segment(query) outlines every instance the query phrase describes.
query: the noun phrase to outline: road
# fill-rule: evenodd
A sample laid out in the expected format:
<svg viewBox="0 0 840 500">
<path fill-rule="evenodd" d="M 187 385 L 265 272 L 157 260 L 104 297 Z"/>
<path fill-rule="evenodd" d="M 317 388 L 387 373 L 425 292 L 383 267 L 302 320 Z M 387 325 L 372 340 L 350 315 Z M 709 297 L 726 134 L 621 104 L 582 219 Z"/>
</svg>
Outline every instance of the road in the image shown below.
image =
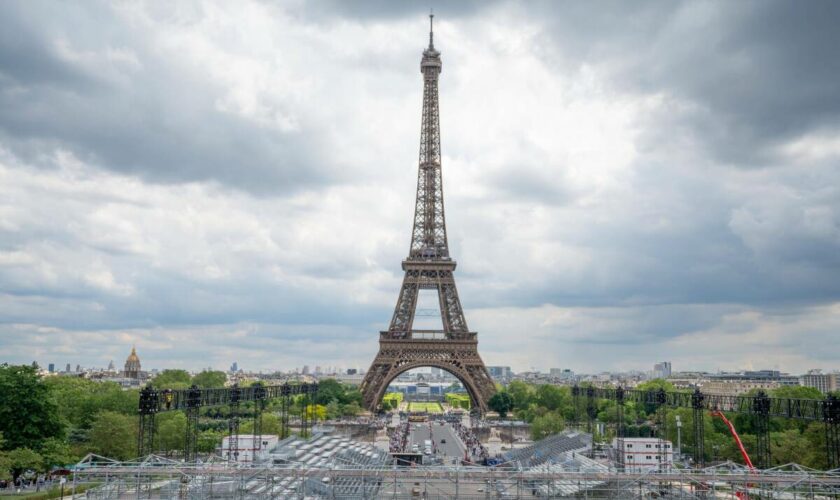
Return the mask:
<svg viewBox="0 0 840 500">
<path fill-rule="evenodd" d="M 454 430 L 450 424 L 441 425 L 440 423 L 431 423 L 431 432 L 429 423 L 422 423 L 420 424 L 412 424 L 409 441 L 409 449 L 412 445 L 417 444 L 420 454 L 424 452 L 424 440 L 432 440 L 436 447 L 436 451 L 439 456 L 454 458 L 463 458 L 464 454 L 464 447 Z M 440 442 L 445 439 L 445 443 Z"/>
</svg>

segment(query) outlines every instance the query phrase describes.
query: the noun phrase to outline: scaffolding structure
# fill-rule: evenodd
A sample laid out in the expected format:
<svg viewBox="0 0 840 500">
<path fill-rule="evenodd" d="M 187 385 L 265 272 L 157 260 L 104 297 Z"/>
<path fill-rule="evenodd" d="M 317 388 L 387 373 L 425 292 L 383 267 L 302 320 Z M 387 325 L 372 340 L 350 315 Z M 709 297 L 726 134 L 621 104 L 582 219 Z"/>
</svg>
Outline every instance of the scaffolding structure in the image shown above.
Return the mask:
<svg viewBox="0 0 840 500">
<path fill-rule="evenodd" d="M 731 462 L 703 469 L 636 472 L 609 470 L 563 470 L 547 468 L 520 468 L 459 466 L 405 467 L 398 466 L 356 467 L 334 463 L 326 467 L 312 467 L 299 464 L 232 464 L 221 458 L 211 459 L 204 463 L 184 463 L 153 455 L 135 461 L 119 462 L 90 454 L 74 468 L 71 488 L 86 482 L 101 482 L 100 486 L 86 491 L 87 498 L 102 499 L 143 498 L 163 499 L 234 498 L 344 499 L 357 498 L 450 498 L 467 499 L 490 498 L 601 498 L 608 499 L 649 498 L 700 499 L 744 498 L 781 499 L 840 499 L 840 470 L 818 471 L 794 464 L 754 471 Z"/>
</svg>

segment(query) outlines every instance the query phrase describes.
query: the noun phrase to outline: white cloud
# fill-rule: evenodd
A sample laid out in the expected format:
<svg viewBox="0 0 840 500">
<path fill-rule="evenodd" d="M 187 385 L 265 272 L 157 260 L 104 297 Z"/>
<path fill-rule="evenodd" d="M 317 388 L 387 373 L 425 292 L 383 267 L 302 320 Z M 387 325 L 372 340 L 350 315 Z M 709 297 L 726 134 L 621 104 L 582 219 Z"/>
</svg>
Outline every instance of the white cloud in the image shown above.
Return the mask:
<svg viewBox="0 0 840 500">
<path fill-rule="evenodd" d="M 0 347 L 7 360 L 99 364 L 122 357 L 133 341 L 156 367 L 227 366 L 234 357 L 244 366 L 268 370 L 306 364 L 366 366 L 375 353 L 377 334 L 389 321 L 401 278 L 399 263 L 408 250 L 420 120 L 420 51 L 426 42 L 425 19 L 409 12 L 369 18 L 319 14 L 304 4 L 198 2 L 165 7 L 143 3 L 97 6 L 45 17 L 38 3 L 12 10 L 6 23 L 25 48 L 12 50 L 0 39 L 0 133 Z M 835 128 L 815 125 L 809 100 L 789 105 L 802 124 L 795 133 L 768 130 L 759 106 L 720 111 L 730 98 L 707 84 L 785 63 L 731 56 L 719 62 L 704 51 L 694 68 L 682 56 L 702 49 L 705 37 L 675 48 L 673 39 L 724 24 L 718 6 L 640 13 L 635 22 L 658 29 L 652 47 L 631 32 L 605 31 L 585 41 L 586 21 L 602 27 L 628 15 L 592 16 L 570 5 L 561 13 L 543 4 L 535 13 L 505 3 L 440 17 L 435 45 L 443 52 L 441 99 L 443 162 L 449 236 L 469 325 L 478 331 L 485 361 L 522 368 L 568 366 L 580 371 L 648 367 L 653 359 L 670 359 L 683 369 L 736 368 L 765 361 L 791 371 L 834 363 L 814 342 L 837 330 L 840 237 Z M 773 81 L 752 81 L 755 96 L 770 94 Z M 763 154 L 738 156 L 727 148 L 738 142 Z M 721 32 L 714 46 L 732 44 L 732 33 Z"/>
</svg>

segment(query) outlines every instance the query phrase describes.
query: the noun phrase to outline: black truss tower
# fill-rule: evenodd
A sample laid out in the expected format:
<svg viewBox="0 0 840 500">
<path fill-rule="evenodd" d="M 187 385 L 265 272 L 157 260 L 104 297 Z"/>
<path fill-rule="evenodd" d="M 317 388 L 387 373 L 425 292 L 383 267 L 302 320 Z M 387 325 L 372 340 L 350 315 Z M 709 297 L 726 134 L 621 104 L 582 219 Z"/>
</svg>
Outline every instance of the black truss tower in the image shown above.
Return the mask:
<svg viewBox="0 0 840 500">
<path fill-rule="evenodd" d="M 138 437 L 138 450 L 141 454 L 148 453 L 152 453 L 155 449 L 154 445 L 156 417 L 158 410 L 158 391 L 149 386 L 142 389 L 139 396 L 139 414 Z"/>
<path fill-rule="evenodd" d="M 694 446 L 693 460 L 695 467 L 703 467 L 705 464 L 705 426 L 704 415 L 705 417 L 704 394 L 699 389 L 695 389 L 691 399 L 691 406 L 693 410 Z"/>
<path fill-rule="evenodd" d="M 141 389 L 138 410 L 139 423 L 138 444 L 138 456 L 142 457 L 154 452 L 156 427 L 155 422 L 155 415 L 162 412 L 177 411 L 184 411 L 187 417 L 183 452 L 185 461 L 194 461 L 196 457 L 196 450 L 200 408 L 229 406 L 231 410 L 228 424 L 232 441 L 238 441 L 237 437 L 242 414 L 239 410 L 243 404 L 254 403 L 254 435 L 261 435 L 262 416 L 267 400 L 281 397 L 281 434 L 284 438 L 289 436 L 289 416 L 292 398 L 302 394 L 307 399 L 318 391 L 318 384 L 313 384 L 287 384 L 272 386 L 255 385 L 250 387 L 237 387 L 201 389 L 195 386 L 182 390 L 156 390 L 149 386 Z M 231 442 L 230 451 L 234 453 L 238 450 L 238 443 Z M 302 419 L 303 431 L 307 431 L 309 423 Z M 262 445 L 260 440 L 255 447 L 259 449 Z"/>
<path fill-rule="evenodd" d="M 829 395 L 826 399 L 823 411 L 823 420 L 825 424 L 825 435 L 827 458 L 828 468 L 832 469 L 840 467 L 840 399 L 833 395 Z"/>
<path fill-rule="evenodd" d="M 238 385 L 234 385 L 231 389 L 230 416 L 228 423 L 229 438 L 228 445 L 228 462 L 238 462 L 239 452 L 240 417 L 240 410 L 241 390 Z"/>
<path fill-rule="evenodd" d="M 757 446 L 755 464 L 759 469 L 765 469 L 771 467 L 771 453 L 769 435 L 769 425 L 770 399 L 764 391 L 758 391 L 753 401 L 753 410 L 755 422 L 757 442 Z"/>
<path fill-rule="evenodd" d="M 184 455 L 184 462 L 190 462 L 195 461 L 198 436 L 198 430 L 199 412 L 201 405 L 201 389 L 194 385 L 186 391 L 185 412 L 187 418 L 187 422 L 185 434 Z"/>
</svg>

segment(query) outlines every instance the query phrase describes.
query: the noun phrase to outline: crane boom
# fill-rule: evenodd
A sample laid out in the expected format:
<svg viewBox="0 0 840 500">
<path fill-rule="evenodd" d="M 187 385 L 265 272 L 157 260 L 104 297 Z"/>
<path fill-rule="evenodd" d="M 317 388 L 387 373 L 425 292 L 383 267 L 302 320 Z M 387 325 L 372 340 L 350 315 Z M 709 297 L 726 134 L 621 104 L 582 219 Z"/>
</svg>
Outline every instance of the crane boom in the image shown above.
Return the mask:
<svg viewBox="0 0 840 500">
<path fill-rule="evenodd" d="M 712 410 L 711 416 L 720 418 L 727 426 L 736 443 L 747 466 L 753 471 L 755 470 L 752 462 L 747 452 L 744 447 L 742 442 L 734 426 L 725 416 L 720 410 Z"/>
</svg>

